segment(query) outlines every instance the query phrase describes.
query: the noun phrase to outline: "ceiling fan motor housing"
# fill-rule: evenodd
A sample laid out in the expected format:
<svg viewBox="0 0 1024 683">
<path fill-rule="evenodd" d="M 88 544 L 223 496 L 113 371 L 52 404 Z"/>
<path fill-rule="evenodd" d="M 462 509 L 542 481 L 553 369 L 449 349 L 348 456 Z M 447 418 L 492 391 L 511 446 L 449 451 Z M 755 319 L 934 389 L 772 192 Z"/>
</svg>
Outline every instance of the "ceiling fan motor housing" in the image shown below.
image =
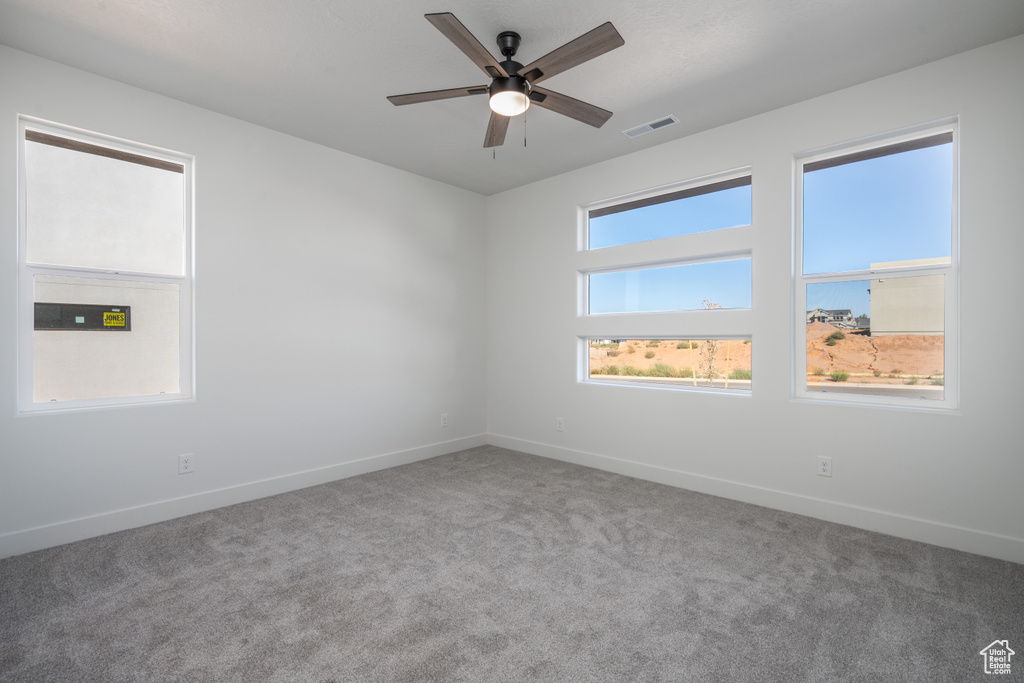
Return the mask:
<svg viewBox="0 0 1024 683">
<path fill-rule="evenodd" d="M 507 58 L 511 58 L 516 54 L 521 43 L 521 36 L 517 33 L 513 31 L 504 31 L 497 36 L 497 41 L 501 54 Z"/>
</svg>

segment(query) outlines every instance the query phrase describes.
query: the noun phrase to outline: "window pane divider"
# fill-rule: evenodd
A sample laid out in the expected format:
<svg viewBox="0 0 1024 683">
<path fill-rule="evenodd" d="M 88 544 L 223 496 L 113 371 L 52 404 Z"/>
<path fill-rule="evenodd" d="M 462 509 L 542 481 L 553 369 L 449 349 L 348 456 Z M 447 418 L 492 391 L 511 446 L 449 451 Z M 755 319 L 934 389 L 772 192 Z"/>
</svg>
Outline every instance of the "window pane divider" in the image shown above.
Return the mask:
<svg viewBox="0 0 1024 683">
<path fill-rule="evenodd" d="M 154 274 L 140 272 L 120 271 L 82 267 L 59 266 L 48 264 L 27 263 L 25 268 L 33 274 L 73 277 L 88 277 L 100 279 L 125 280 L 131 281 L 179 283 L 185 281 L 186 275 Z"/>
<path fill-rule="evenodd" d="M 750 224 L 724 229 L 625 244 L 578 252 L 576 262 L 578 271 L 592 272 L 619 267 L 625 269 L 673 263 L 696 263 L 705 258 L 709 260 L 721 260 L 735 254 L 742 254 L 741 258 L 750 257 L 753 229 Z"/>
<path fill-rule="evenodd" d="M 948 264 L 924 264 L 924 265 L 862 270 L 856 271 L 847 271 L 836 273 L 827 273 L 801 276 L 801 280 L 807 284 L 835 282 L 842 282 L 854 280 L 877 279 L 884 277 L 903 277 L 929 275 L 949 275 L 952 271 L 952 266 Z"/>
<path fill-rule="evenodd" d="M 617 262 L 614 266 L 590 268 L 583 268 L 579 270 L 580 274 L 587 275 L 649 269 L 682 265 L 694 265 L 752 258 L 751 250 L 745 250 L 720 253 L 706 254 L 690 258 L 676 258 L 630 263 Z"/>
</svg>

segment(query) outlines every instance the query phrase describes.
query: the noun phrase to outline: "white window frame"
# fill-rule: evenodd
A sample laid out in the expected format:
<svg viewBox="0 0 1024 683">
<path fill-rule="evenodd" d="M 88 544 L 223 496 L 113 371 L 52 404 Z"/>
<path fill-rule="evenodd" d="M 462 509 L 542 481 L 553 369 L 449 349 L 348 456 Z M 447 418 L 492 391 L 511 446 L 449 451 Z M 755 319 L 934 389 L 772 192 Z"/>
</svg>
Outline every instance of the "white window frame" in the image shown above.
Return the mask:
<svg viewBox="0 0 1024 683">
<path fill-rule="evenodd" d="M 194 215 L 193 156 L 122 139 L 20 114 L 18 118 L 18 284 L 17 288 L 18 354 L 18 415 L 28 415 L 160 403 L 172 403 L 194 400 L 194 284 L 193 229 Z M 38 131 L 81 142 L 182 165 L 184 169 L 185 235 L 184 272 L 182 276 L 160 275 L 84 267 L 61 266 L 27 262 L 26 172 L 25 151 L 27 129 Z M 75 277 L 120 281 L 174 284 L 179 285 L 179 392 L 175 394 L 124 396 L 37 403 L 34 399 L 34 279 L 36 275 Z"/>
<path fill-rule="evenodd" d="M 753 390 L 724 389 L 628 378 L 624 375 L 617 379 L 594 379 L 589 376 L 589 339 L 693 339 L 748 340 L 753 344 L 752 327 L 756 290 L 751 292 L 751 307 L 743 309 L 659 311 L 590 314 L 589 309 L 589 274 L 710 262 L 750 257 L 752 271 L 756 268 L 753 250 L 753 214 L 750 224 L 592 249 L 588 245 L 588 220 L 591 211 L 742 178 L 750 178 L 752 191 L 752 167 L 746 166 L 578 206 L 578 235 L 576 265 L 577 300 L 576 332 L 577 360 L 577 382 L 581 384 L 606 385 L 719 394 L 750 397 Z"/>
<path fill-rule="evenodd" d="M 958 410 L 959 380 L 959 149 L 958 119 L 951 118 L 814 150 L 794 156 L 793 291 L 793 395 L 795 399 L 824 403 L 853 404 L 938 411 Z M 811 163 L 942 134 L 952 133 L 953 180 L 951 213 L 952 227 L 950 264 L 912 265 L 901 267 L 813 274 L 803 274 L 803 188 L 804 166 Z M 934 399 L 808 390 L 806 379 L 807 365 L 806 342 L 806 293 L 808 285 L 825 283 L 920 276 L 944 275 L 944 356 L 943 399 Z"/>
</svg>

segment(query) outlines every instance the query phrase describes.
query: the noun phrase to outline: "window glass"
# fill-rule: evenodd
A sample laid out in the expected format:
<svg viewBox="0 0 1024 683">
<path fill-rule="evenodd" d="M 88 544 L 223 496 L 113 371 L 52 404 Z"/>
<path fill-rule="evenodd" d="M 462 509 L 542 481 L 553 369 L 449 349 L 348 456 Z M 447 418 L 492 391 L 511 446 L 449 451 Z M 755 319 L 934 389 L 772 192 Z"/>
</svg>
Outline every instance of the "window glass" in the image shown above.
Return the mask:
<svg viewBox="0 0 1024 683">
<path fill-rule="evenodd" d="M 749 177 L 668 193 L 647 199 L 633 201 L 588 212 L 588 248 L 594 249 L 668 237 L 684 235 L 751 224 L 751 182 Z"/>
<path fill-rule="evenodd" d="M 29 139 L 25 141 L 26 173 L 26 219 L 30 228 L 27 241 L 27 261 L 34 263 L 117 271 L 183 275 L 185 246 L 184 185 L 183 173 Z M 84 149 L 102 149 L 83 144 Z"/>
<path fill-rule="evenodd" d="M 751 258 L 589 274 L 589 310 L 590 314 L 609 313 L 668 311 L 676 310 L 700 310 L 705 299 L 712 299 L 722 308 L 751 308 Z"/>
<path fill-rule="evenodd" d="M 803 247 L 802 271 L 797 273 L 795 297 L 806 318 L 797 322 L 799 344 L 796 383 L 798 394 L 834 400 L 852 400 L 887 405 L 932 405 L 948 408 L 955 407 L 957 380 L 955 374 L 956 330 L 955 187 L 954 131 L 949 129 L 915 138 L 898 138 L 887 144 L 803 162 L 800 181 L 803 200 L 797 244 Z"/>
<path fill-rule="evenodd" d="M 940 400 L 944 399 L 945 335 L 944 305 L 945 297 L 944 275 L 926 275 L 812 284 L 807 285 L 806 354 L 806 378 L 808 391 L 875 395 Z"/>
<path fill-rule="evenodd" d="M 889 148 L 896 151 L 865 159 L 805 167 L 803 182 L 803 270 L 805 274 L 866 270 L 872 262 L 889 262 L 931 258 L 949 258 L 951 254 L 951 235 L 953 172 L 951 136 L 937 136 L 929 141 L 951 140 L 902 152 L 900 145 Z"/>
<path fill-rule="evenodd" d="M 96 304 L 111 305 L 131 309 L 131 330 L 123 333 L 88 330 L 52 330 L 36 329 L 34 333 L 33 400 L 37 402 L 55 402 L 72 400 L 167 394 L 174 395 L 180 392 L 180 360 L 178 315 L 180 286 L 174 283 L 155 283 L 86 278 L 36 275 L 34 279 L 35 301 L 53 304 Z"/>
<path fill-rule="evenodd" d="M 749 392 L 751 387 L 751 339 L 706 339 L 588 339 L 588 378 L 594 380 L 639 382 L 660 384 L 664 386 L 715 388 Z"/>
</svg>

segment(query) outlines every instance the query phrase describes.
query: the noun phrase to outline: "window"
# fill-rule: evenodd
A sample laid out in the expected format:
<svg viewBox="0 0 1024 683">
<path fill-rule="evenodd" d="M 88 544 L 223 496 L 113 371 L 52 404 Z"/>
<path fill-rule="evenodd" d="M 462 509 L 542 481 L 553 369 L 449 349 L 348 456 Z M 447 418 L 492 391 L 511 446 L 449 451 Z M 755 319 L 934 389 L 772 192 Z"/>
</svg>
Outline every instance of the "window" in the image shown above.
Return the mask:
<svg viewBox="0 0 1024 683">
<path fill-rule="evenodd" d="M 750 176 L 745 176 L 669 191 L 593 209 L 588 212 L 588 248 L 594 249 L 656 239 L 716 230 L 749 224 L 751 216 Z"/>
<path fill-rule="evenodd" d="M 636 381 L 678 388 L 713 388 L 731 390 L 749 391 L 751 383 L 751 346 L 749 338 L 713 338 L 706 339 L 587 339 L 587 378 L 592 380 L 613 381 Z"/>
<path fill-rule="evenodd" d="M 956 153 L 955 124 L 951 124 L 800 159 L 797 172 L 798 214 L 796 225 L 796 303 L 797 317 L 796 392 L 801 397 L 893 405 L 954 408 L 956 393 L 957 288 Z"/>
<path fill-rule="evenodd" d="M 751 257 L 744 258 L 625 270 L 588 273 L 589 314 L 609 313 L 702 310 L 705 298 L 714 301 L 722 308 L 748 309 L 751 305 Z"/>
<path fill-rule="evenodd" d="M 191 295 L 191 160 L 184 156 L 27 119 L 20 121 L 19 365 L 19 405 L 22 412 L 184 399 L 192 396 Z"/>
<path fill-rule="evenodd" d="M 748 171 L 739 171 L 586 207 L 583 216 L 578 274 L 580 295 L 579 378 L 583 382 L 641 384 L 682 389 L 710 389 L 749 392 L 751 385 L 751 345 L 749 315 L 752 304 L 752 259 L 749 234 L 751 219 L 751 178 Z"/>
</svg>

